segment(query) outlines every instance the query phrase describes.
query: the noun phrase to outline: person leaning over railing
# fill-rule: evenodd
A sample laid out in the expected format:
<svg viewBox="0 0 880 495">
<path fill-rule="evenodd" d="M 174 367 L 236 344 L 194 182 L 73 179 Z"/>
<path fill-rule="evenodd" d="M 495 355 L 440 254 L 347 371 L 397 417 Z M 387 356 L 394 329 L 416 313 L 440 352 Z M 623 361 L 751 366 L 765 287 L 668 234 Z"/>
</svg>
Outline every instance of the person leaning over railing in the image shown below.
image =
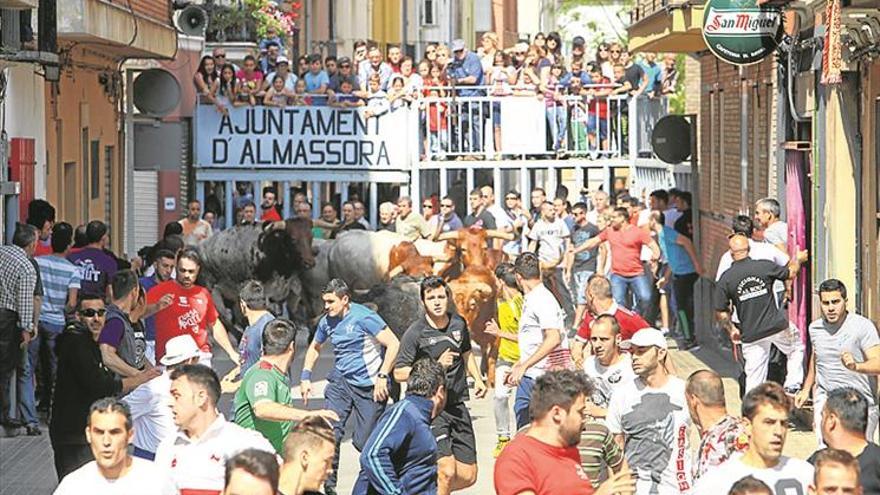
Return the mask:
<svg viewBox="0 0 880 495">
<path fill-rule="evenodd" d="M 285 85 L 284 77 L 280 75 L 276 75 L 273 79 L 270 88 L 265 93 L 263 99 L 263 103 L 265 106 L 278 107 L 287 107 L 294 95 Z"/>
<path fill-rule="evenodd" d="M 363 100 L 354 93 L 354 82 L 350 79 L 343 79 L 340 83 L 338 91 L 329 91 L 329 98 L 328 103 L 330 107 L 345 108 L 350 108 L 364 106 L 365 104 Z"/>
<path fill-rule="evenodd" d="M 208 103 L 217 106 L 218 110 L 222 111 L 222 105 L 219 104 L 216 98 L 216 88 L 215 83 L 219 76 L 217 72 L 215 62 L 213 57 L 209 55 L 204 55 L 201 60 L 198 68 L 193 77 L 193 81 L 199 101 Z"/>
<path fill-rule="evenodd" d="M 256 105 L 257 98 L 262 98 L 263 92 L 262 90 L 264 74 L 256 68 L 256 59 L 251 55 L 246 55 L 243 60 L 242 69 L 237 72 L 236 76 L 238 84 L 237 91 L 238 100 L 248 103 L 253 106 Z"/>
</svg>

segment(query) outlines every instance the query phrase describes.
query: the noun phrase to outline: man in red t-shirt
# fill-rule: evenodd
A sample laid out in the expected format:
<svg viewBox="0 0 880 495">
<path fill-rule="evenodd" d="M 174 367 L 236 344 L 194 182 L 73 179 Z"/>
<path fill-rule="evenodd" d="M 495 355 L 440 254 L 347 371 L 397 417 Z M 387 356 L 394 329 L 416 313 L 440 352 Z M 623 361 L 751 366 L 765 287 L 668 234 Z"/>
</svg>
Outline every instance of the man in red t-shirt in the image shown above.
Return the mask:
<svg viewBox="0 0 880 495">
<path fill-rule="evenodd" d="M 617 304 L 612 297 L 611 282 L 605 277 L 597 274 L 590 277 L 586 287 L 587 310 L 580 325 L 575 339 L 571 344 L 570 352 L 577 368 L 581 368 L 585 356 L 584 349 L 591 337 L 591 326 L 594 320 L 602 315 L 611 315 L 616 319 L 620 327 L 620 336 L 622 341 L 628 341 L 636 331 L 651 327 L 641 316 Z"/>
<path fill-rule="evenodd" d="M 660 258 L 661 252 L 658 245 L 646 230 L 630 225 L 630 212 L 625 208 L 619 207 L 614 209 L 611 221 L 611 228 L 606 228 L 597 236 L 586 241 L 575 249 L 574 253 L 597 248 L 603 241 L 608 241 L 611 248 L 611 283 L 614 299 L 620 306 L 626 306 L 626 296 L 628 287 L 632 290 L 636 297 L 639 314 L 648 314 L 652 296 L 651 277 L 645 273 L 640 257 L 642 246 L 648 246 L 652 253 L 652 263 L 656 263 Z"/>
<path fill-rule="evenodd" d="M 261 205 L 262 212 L 261 215 L 261 221 L 271 221 L 275 222 L 283 220 L 279 212 L 277 201 L 277 193 L 274 187 L 265 187 L 263 190 L 263 201 Z"/>
<path fill-rule="evenodd" d="M 209 291 L 195 283 L 201 267 L 201 260 L 197 251 L 191 248 L 186 248 L 178 255 L 176 267 L 176 278 L 159 283 L 147 293 L 147 305 L 157 304 L 167 295 L 173 296 L 170 303 L 155 314 L 156 342 L 156 359 L 157 363 L 164 355 L 166 342 L 177 335 L 191 334 L 200 349 L 200 364 L 211 366 L 212 351 L 208 339 L 207 329 L 211 328 L 214 338 L 234 363 L 239 362 L 239 356 L 229 339 L 227 331 L 220 320 Z"/>
<path fill-rule="evenodd" d="M 532 421 L 528 428 L 516 436 L 503 450 L 496 463 L 494 471 L 494 484 L 497 495 L 516 495 L 523 494 L 546 495 L 590 495 L 594 492 L 590 479 L 581 466 L 581 459 L 578 449 L 587 407 L 586 398 L 592 394 L 592 386 L 584 373 L 570 370 L 549 371 L 537 379 L 531 393 L 531 405 Z M 635 480 L 627 469 L 612 476 L 598 488 L 604 493 L 632 493 L 635 488 Z"/>
</svg>

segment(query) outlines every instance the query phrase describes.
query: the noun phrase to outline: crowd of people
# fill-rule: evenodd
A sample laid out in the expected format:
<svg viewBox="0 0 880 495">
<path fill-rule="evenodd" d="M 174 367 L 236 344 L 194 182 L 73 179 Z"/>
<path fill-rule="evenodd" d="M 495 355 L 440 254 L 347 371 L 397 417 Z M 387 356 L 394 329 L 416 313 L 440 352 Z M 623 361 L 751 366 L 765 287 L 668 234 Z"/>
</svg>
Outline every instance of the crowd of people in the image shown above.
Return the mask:
<svg viewBox="0 0 880 495">
<path fill-rule="evenodd" d="M 789 255 L 787 229 L 775 198 L 758 200 L 754 217 L 737 215 L 715 277 L 713 304 L 720 329 L 726 331 L 743 363 L 741 416 L 729 412 L 721 375 L 705 368 L 681 380 L 670 357 L 670 344 L 693 351 L 699 345 L 694 324 L 694 284 L 705 272 L 692 244 L 693 222 L 688 191 L 656 190 L 644 199 L 597 190 L 570 206 L 563 186 L 551 197 L 536 187 L 525 205 L 517 191 L 508 191 L 497 206 L 493 186 L 485 185 L 469 194 L 470 213 L 461 220 L 450 197 L 423 201 L 421 215 L 407 196 L 381 206 L 377 230 L 391 230 L 411 239 L 441 239 L 443 233 L 465 228 L 503 232 L 496 245 L 504 259 L 495 269 L 497 310 L 484 329 L 498 341 L 493 377 L 478 365 L 467 322 L 458 314 L 446 279 L 433 275 L 420 281 L 421 316 L 398 338 L 378 313 L 355 302 L 346 281 L 334 279 L 321 291 L 325 311 L 305 352 L 299 384 L 303 408 L 295 406 L 290 370 L 296 357 L 297 326 L 283 315 L 272 315 L 263 284 L 251 280 L 241 288 L 239 306 L 248 323 L 237 343 L 220 320 L 208 287 L 198 285 L 202 259 L 194 245 L 213 233 L 197 201 L 143 260 L 126 260 L 110 251 L 108 226 L 97 219 L 76 228 L 55 218 L 55 209 L 43 199 L 32 201 L 10 244 L 0 247 L 0 393 L 6 433 L 42 434 L 38 413 L 49 411 L 49 431 L 60 494 L 89 493 L 336 493 L 339 472 L 359 473 L 353 493 L 451 493 L 476 483 L 478 449 L 468 400 L 491 400 L 496 426 L 494 483 L 497 494 L 697 494 L 880 493 L 880 447 L 873 443 L 878 425 L 875 376 L 880 374 L 880 337 L 873 322 L 848 310 L 847 287 L 833 278 L 817 286 L 821 315 L 804 330 L 788 319 L 785 306 L 807 252 Z M 793 411 L 812 399 L 818 450 L 808 461 L 782 455 Z M 313 371 L 324 346 L 332 347 L 334 363 L 323 392 L 323 409 L 314 408 Z M 344 204 L 345 228 L 373 228 L 363 218 L 363 203 Z M 360 456 L 358 466 L 340 465 L 340 445 L 348 432 Z M 215 370 L 217 346 L 237 365 L 221 378 Z M 395 383 L 407 383 L 405 396 L 388 406 Z M 219 405 L 222 394 L 232 394 L 232 408 L 225 415 Z M 699 447 L 688 444 L 691 425 L 700 432 Z M 783 366 L 774 368 L 774 352 L 785 356 Z M 256 207 L 249 203 L 248 222 L 256 222 Z M 296 206 L 295 211 L 309 217 L 312 208 Z"/>
<path fill-rule="evenodd" d="M 658 62 L 656 53 L 631 54 L 622 43 L 602 41 L 591 47 L 581 35 L 574 38 L 566 51 L 559 33 L 553 32 L 505 47 L 493 31 L 481 35 L 479 48 L 467 47 L 463 40 L 426 44 L 422 61 L 404 54 L 400 46 L 388 45 L 384 50 L 377 44 L 361 40 L 355 42 L 352 56 L 301 55 L 294 63 L 284 55 L 284 45 L 274 32 L 259 43 L 259 51 L 234 62 L 227 59 L 225 49 L 217 48 L 201 59 L 193 80 L 199 100 L 225 114 L 232 107 L 262 105 L 276 107 L 299 106 L 364 107 L 364 117 L 378 117 L 403 107 L 421 109 L 422 157 L 439 158 L 477 152 L 501 154 L 501 96 L 532 96 L 544 101 L 549 140 L 547 150 L 562 155 L 570 151 L 611 151 L 610 141 L 621 127 L 626 127 L 628 98 L 646 97 L 654 100 L 675 93 L 679 77 L 674 54 L 667 54 Z"/>
</svg>

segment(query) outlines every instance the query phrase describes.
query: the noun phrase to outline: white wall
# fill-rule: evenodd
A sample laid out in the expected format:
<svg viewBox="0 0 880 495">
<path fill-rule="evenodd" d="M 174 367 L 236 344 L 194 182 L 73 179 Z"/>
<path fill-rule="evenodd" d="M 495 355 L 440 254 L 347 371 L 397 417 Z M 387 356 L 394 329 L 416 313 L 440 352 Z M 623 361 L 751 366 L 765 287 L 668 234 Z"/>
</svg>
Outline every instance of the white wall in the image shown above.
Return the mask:
<svg viewBox="0 0 880 495">
<path fill-rule="evenodd" d="M 35 180 L 34 187 L 34 198 L 45 198 L 47 193 L 46 188 L 47 175 L 46 160 L 46 142 L 45 138 L 46 126 L 45 99 L 44 90 L 45 86 L 44 79 L 35 73 L 35 67 L 30 64 L 14 64 L 4 69 L 7 81 L 6 96 L 4 104 L 6 132 L 9 138 L 30 138 L 35 140 L 34 158 L 36 163 L 34 173 Z"/>
</svg>

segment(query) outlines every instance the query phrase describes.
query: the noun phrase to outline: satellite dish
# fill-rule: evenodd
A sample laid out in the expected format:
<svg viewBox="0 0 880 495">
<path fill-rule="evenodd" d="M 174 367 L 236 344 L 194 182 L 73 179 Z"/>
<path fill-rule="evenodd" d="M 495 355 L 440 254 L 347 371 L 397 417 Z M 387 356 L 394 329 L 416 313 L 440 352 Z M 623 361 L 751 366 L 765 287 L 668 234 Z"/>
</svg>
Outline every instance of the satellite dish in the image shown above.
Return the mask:
<svg viewBox="0 0 880 495">
<path fill-rule="evenodd" d="M 175 77 L 169 72 L 163 69 L 150 69 L 140 73 L 133 83 L 133 103 L 142 113 L 158 117 L 164 117 L 176 108 L 180 101 L 181 95 L 181 88 Z"/>
<path fill-rule="evenodd" d="M 672 164 L 681 163 L 689 158 L 692 150 L 691 137 L 691 125 L 689 121 L 680 115 L 669 115 L 660 119 L 655 125 L 651 137 L 651 143 L 653 151 L 662 161 Z"/>
</svg>

